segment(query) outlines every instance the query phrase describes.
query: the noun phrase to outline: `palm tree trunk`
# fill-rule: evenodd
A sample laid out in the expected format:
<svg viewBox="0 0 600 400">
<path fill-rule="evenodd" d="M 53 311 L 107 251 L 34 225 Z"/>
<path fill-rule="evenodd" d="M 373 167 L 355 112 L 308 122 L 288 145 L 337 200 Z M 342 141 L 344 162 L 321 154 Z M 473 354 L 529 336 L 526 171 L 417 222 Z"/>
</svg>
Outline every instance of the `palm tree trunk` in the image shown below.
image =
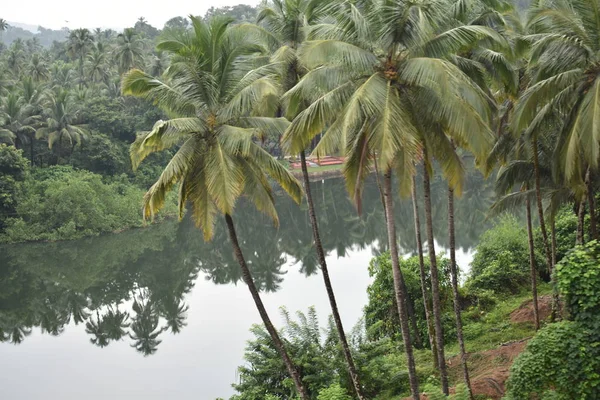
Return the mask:
<svg viewBox="0 0 600 400">
<path fill-rule="evenodd" d="M 301 159 L 301 165 L 309 214 L 317 255 L 321 268 L 322 274 L 333 316 L 342 347 L 343 352 L 348 368 L 355 392 L 359 400 L 366 399 L 363 393 L 359 378 L 352 355 L 350 350 L 341 319 L 329 274 L 324 251 L 321 241 L 316 214 L 312 197 L 308 173 L 307 169 L 305 152 L 303 150 L 300 155 Z"/>
<path fill-rule="evenodd" d="M 408 290 L 404 281 L 404 279 L 402 283 L 405 292 L 407 296 L 406 299 L 407 313 L 410 321 L 413 334 L 411 337 L 412 339 L 413 346 L 418 349 L 422 349 L 423 347 L 418 328 L 414 308 L 414 301 L 409 297 Z"/>
<path fill-rule="evenodd" d="M 34 138 L 30 138 L 30 159 L 31 167 L 35 166 L 34 165 Z"/>
<path fill-rule="evenodd" d="M 406 295 L 402 283 L 402 274 L 400 270 L 395 227 L 391 183 L 391 169 L 384 174 L 384 194 L 386 209 L 387 210 L 386 219 L 389 246 L 392 264 L 393 276 L 395 293 L 404 347 L 407 360 L 409 379 L 411 390 L 411 395 L 414 400 L 419 400 L 419 390 L 415 364 L 411 342 L 409 325 L 407 316 L 406 303 Z"/>
<path fill-rule="evenodd" d="M 454 302 L 454 309 L 456 321 L 457 335 L 460 350 L 464 381 L 467 388 L 470 400 L 473 400 L 473 397 L 470 380 L 467 361 L 467 355 L 465 347 L 461 314 L 460 299 L 458 289 L 457 267 L 456 263 L 455 246 L 454 202 L 454 191 L 449 185 L 448 190 L 448 219 L 449 241 L 450 260 L 451 280 Z"/>
<path fill-rule="evenodd" d="M 537 283 L 537 271 L 535 263 L 534 246 L 533 233 L 531 213 L 531 206 L 529 197 L 526 197 L 526 211 L 527 225 L 528 241 L 529 251 L 530 273 L 532 296 L 533 302 L 534 322 L 536 331 L 539 330 L 540 326 L 538 306 Z"/>
<path fill-rule="evenodd" d="M 552 290 L 552 295 L 553 297 L 551 315 L 551 321 L 555 321 L 561 317 L 561 309 L 560 298 L 557 283 L 554 275 L 551 276 Z M 556 259 L 557 246 L 556 239 L 556 231 L 555 216 L 551 214 L 551 237 L 552 255 L 552 259 L 553 265 L 556 265 L 557 260 Z"/>
<path fill-rule="evenodd" d="M 418 208 L 417 197 L 416 179 L 413 174 L 412 181 L 412 198 L 414 218 L 415 228 L 415 234 L 419 263 L 420 280 L 424 306 L 427 328 L 428 337 L 433 356 L 434 366 L 435 368 L 439 368 L 439 364 L 436 343 L 434 336 L 434 330 L 431 315 L 432 312 L 429 291 L 427 286 L 424 261 L 422 241 L 420 227 L 420 220 Z"/>
<path fill-rule="evenodd" d="M 264 324 L 276 348 L 283 360 L 287 370 L 295 385 L 297 392 L 302 400 L 309 400 L 310 398 L 299 373 L 288 354 L 280 337 L 269 317 L 262 301 L 246 263 L 238 241 L 233 221 L 230 215 L 226 213 L 225 218 L 229 235 L 234 251 L 235 256 L 241 268 L 244 281 L 248 287 Z"/>
<path fill-rule="evenodd" d="M 556 265 L 557 261 L 557 252 L 556 231 L 556 227 L 555 218 L 556 217 L 552 216 L 551 225 L 551 234 L 552 254 L 552 259 L 553 265 Z"/>
<path fill-rule="evenodd" d="M 442 316 L 438 272 L 433 231 L 431 200 L 430 178 L 428 170 L 426 165 L 424 165 L 424 194 L 426 225 L 426 229 L 428 244 L 428 249 L 430 261 L 430 271 L 432 291 L 433 309 L 434 322 L 436 338 L 436 344 L 438 353 L 440 377 L 442 385 L 442 390 L 445 395 L 449 395 L 448 379 L 446 366 L 444 349 L 443 328 L 441 320 Z"/>
<path fill-rule="evenodd" d="M 550 248 L 545 222 L 541 193 L 541 189 L 539 165 L 539 158 L 537 137 L 532 137 L 535 182 L 536 202 L 540 226 L 546 258 L 549 274 L 552 275 L 554 266 L 552 263 L 551 249 Z"/>
<path fill-rule="evenodd" d="M 578 220 L 577 231 L 576 244 L 582 245 L 584 242 L 584 226 L 585 204 L 585 200 L 582 199 L 579 203 L 578 211 L 577 216 L 578 214 Z"/>
<path fill-rule="evenodd" d="M 383 188 L 380 180 L 380 176 L 378 168 L 378 164 L 376 156 L 374 158 L 374 165 L 376 178 L 376 182 L 377 184 L 384 213 L 384 217 L 387 221 L 387 212 L 385 203 L 384 194 Z"/>
<path fill-rule="evenodd" d="M 593 187 L 593 183 L 591 177 L 591 172 L 589 166 L 586 173 L 586 186 L 587 192 L 589 213 L 590 219 L 590 240 L 597 240 L 598 236 L 596 216 L 595 207 L 595 201 Z"/>
<path fill-rule="evenodd" d="M 536 202 L 540 227 L 542 235 L 544 249 L 550 277 L 554 288 L 556 287 L 556 283 L 554 281 L 554 266 L 551 248 L 549 242 L 545 223 L 541 192 L 538 146 L 537 137 L 533 136 L 532 140 L 533 148 L 534 172 L 535 182 Z M 556 311 L 558 310 L 557 295 L 553 295 L 551 320 L 555 322 L 556 316 Z"/>
</svg>

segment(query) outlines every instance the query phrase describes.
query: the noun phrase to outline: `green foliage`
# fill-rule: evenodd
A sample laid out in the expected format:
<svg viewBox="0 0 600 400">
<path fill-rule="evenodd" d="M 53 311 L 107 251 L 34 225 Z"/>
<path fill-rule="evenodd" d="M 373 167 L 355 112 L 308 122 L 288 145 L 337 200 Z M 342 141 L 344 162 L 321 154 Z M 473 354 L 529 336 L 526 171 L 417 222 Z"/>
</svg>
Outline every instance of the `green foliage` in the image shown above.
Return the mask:
<svg viewBox="0 0 600 400">
<path fill-rule="evenodd" d="M 286 309 L 282 308 L 282 314 L 286 323 L 281 332 L 282 339 L 286 342 L 287 350 L 304 378 L 307 388 L 314 398 L 323 388 L 327 388 L 335 382 L 343 365 L 336 365 L 334 354 L 338 351 L 337 341 L 332 339 L 336 335 L 335 328 L 331 324 L 325 340 L 321 339 L 320 329 L 315 309 L 310 307 L 307 314 L 297 311 L 297 321 L 292 320 Z M 233 398 L 240 400 L 255 400 L 262 399 L 268 394 L 285 399 L 292 399 L 295 395 L 294 385 L 285 370 L 285 366 L 273 344 L 269 335 L 263 326 L 255 325 L 251 328 L 254 338 L 247 342 L 245 357 L 246 364 L 239 367 L 240 383 L 232 385 L 240 394 Z"/>
<path fill-rule="evenodd" d="M 600 398 L 600 352 L 598 332 L 591 331 L 581 324 L 573 321 L 564 321 L 544 327 L 528 344 L 525 350 L 514 362 L 507 385 L 508 390 L 506 398 L 510 400 L 527 399 L 533 394 L 552 396 L 557 399 L 564 400 L 575 399 L 590 400 Z"/>
<path fill-rule="evenodd" d="M 18 150 L 11 146 L 0 144 L 0 233 L 7 219 L 15 215 L 18 203 L 19 187 L 18 182 L 25 179 L 28 169 L 28 162 L 23 156 L 22 151 Z"/>
<path fill-rule="evenodd" d="M 320 390 L 316 400 L 350 400 L 352 399 L 346 392 L 339 384 L 333 384 L 327 388 Z"/>
<path fill-rule="evenodd" d="M 556 267 L 556 277 L 570 315 L 571 320 L 550 325 L 541 330 L 529 343 L 526 349 L 515 361 L 511 369 L 511 375 L 507 385 L 509 399 L 519 399 L 528 398 L 534 393 L 545 397 L 542 398 L 569 399 L 596 399 L 600 397 L 600 270 L 598 260 L 600 245 L 594 241 L 582 246 L 578 246 L 571 250 Z"/>
<path fill-rule="evenodd" d="M 116 140 L 112 140 L 107 136 L 103 134 L 93 134 L 81 149 L 72 156 L 71 163 L 75 168 L 84 169 L 98 174 L 107 175 L 117 175 L 129 173 L 131 169 L 128 151 L 128 146 L 124 143 Z"/>
<path fill-rule="evenodd" d="M 449 396 L 445 396 L 442 392 L 439 387 L 434 385 L 429 384 L 424 387 L 423 392 L 427 394 L 429 400 L 469 400 L 469 395 L 467 387 L 463 384 L 458 384 L 455 389 L 455 393 Z"/>
<path fill-rule="evenodd" d="M 1 241 L 56 240 L 73 239 L 133 227 L 142 226 L 141 203 L 144 191 L 131 185 L 125 177 L 104 182 L 101 176 L 90 172 L 74 170 L 70 167 L 61 166 L 34 171 L 22 184 L 16 209 L 18 217 L 7 220 L 5 232 Z"/>
<path fill-rule="evenodd" d="M 392 267 L 389 253 L 385 253 L 372 259 L 369 265 L 369 275 L 375 279 L 367 288 L 368 302 L 365 308 L 365 323 L 369 339 L 375 340 L 384 337 L 388 337 L 400 340 L 400 326 L 394 292 Z M 418 329 L 418 334 L 423 342 L 427 342 L 427 328 L 420 281 L 419 260 L 417 256 L 404 259 L 400 258 L 400 265 L 408 295 L 408 300 L 414 312 L 410 317 L 415 318 Z M 450 314 L 452 305 L 449 276 L 449 260 L 445 258 L 438 258 L 438 265 L 442 305 L 444 313 L 443 321 L 445 337 L 449 340 L 453 339 L 455 334 L 453 318 Z M 429 286 L 429 262 L 425 259 L 426 281 Z"/>
<path fill-rule="evenodd" d="M 556 276 L 559 288 L 564 297 L 566 306 L 572 319 L 581 324 L 592 331 L 600 332 L 600 259 L 600 244 L 596 241 L 591 241 L 582 246 L 578 246 L 571 250 L 556 267 Z"/>
<path fill-rule="evenodd" d="M 467 288 L 474 293 L 483 290 L 490 290 L 497 293 L 516 293 L 529 285 L 529 249 L 526 229 L 512 216 L 505 216 L 491 229 L 483 234 L 477 247 L 471 266 L 471 272 L 466 284 Z M 535 257 L 538 270 L 545 269 L 545 262 L 542 253 L 536 249 Z"/>
</svg>

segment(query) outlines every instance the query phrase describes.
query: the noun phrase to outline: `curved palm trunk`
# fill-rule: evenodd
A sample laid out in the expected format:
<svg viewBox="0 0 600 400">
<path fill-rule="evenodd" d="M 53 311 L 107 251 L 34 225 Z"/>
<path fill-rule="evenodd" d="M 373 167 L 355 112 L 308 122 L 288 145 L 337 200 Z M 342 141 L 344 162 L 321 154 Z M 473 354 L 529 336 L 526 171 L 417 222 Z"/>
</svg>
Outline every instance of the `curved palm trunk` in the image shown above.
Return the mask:
<svg viewBox="0 0 600 400">
<path fill-rule="evenodd" d="M 310 185 L 306 162 L 305 152 L 303 150 L 300 155 L 301 159 L 301 165 L 310 220 L 318 259 L 320 264 L 324 282 L 327 292 L 329 301 L 345 359 L 355 392 L 359 400 L 366 399 L 362 391 L 359 378 L 349 346 L 346 337 L 330 278 L 323 248 L 320 237 L 318 226 Z"/>
<path fill-rule="evenodd" d="M 428 337 L 432 352 L 434 364 L 434 368 L 439 368 L 439 365 L 436 342 L 434 336 L 434 329 L 431 314 L 432 312 L 429 291 L 427 287 L 424 261 L 423 250 L 420 226 L 420 220 L 418 208 L 417 197 L 416 179 L 413 174 L 412 181 L 412 198 L 415 229 L 415 235 L 419 261 L 419 268 L 421 288 L 423 299 L 427 328 Z"/>
<path fill-rule="evenodd" d="M 540 327 L 538 306 L 537 283 L 537 271 L 535 263 L 533 234 L 531 212 L 531 207 L 529 197 L 526 197 L 526 211 L 527 225 L 528 241 L 529 251 L 530 273 L 531 285 L 533 304 L 534 320 L 536 332 Z"/>
<path fill-rule="evenodd" d="M 457 267 L 456 263 L 455 246 L 454 202 L 454 190 L 449 187 L 448 190 L 448 219 L 449 241 L 450 259 L 451 281 L 453 292 L 453 299 L 456 322 L 457 336 L 460 349 L 461 361 L 463 372 L 464 381 L 468 391 L 469 399 L 473 400 L 473 397 L 470 380 L 467 361 L 467 355 L 463 335 L 463 330 L 461 314 L 460 299 L 458 289 Z"/>
<path fill-rule="evenodd" d="M 586 183 L 588 206 L 589 210 L 590 222 L 590 240 L 597 240 L 598 238 L 597 224 L 595 206 L 595 201 L 593 187 L 593 183 L 591 177 L 591 172 L 589 166 L 586 173 Z"/>
<path fill-rule="evenodd" d="M 448 380 L 444 349 L 443 328 L 441 320 L 442 316 L 438 273 L 433 232 L 431 201 L 430 176 L 425 164 L 424 171 L 424 195 L 427 237 L 428 243 L 428 249 L 430 261 L 430 270 L 432 291 L 433 309 L 434 322 L 438 355 L 440 377 L 442 385 L 442 390 L 445 395 L 449 395 L 449 391 Z"/>
<path fill-rule="evenodd" d="M 389 246 L 392 264 L 394 286 L 404 347 L 407 359 L 408 372 L 412 398 L 415 400 L 419 400 L 419 390 L 415 364 L 411 342 L 409 325 L 406 307 L 406 295 L 402 283 L 403 279 L 399 264 L 394 217 L 391 183 L 391 169 L 384 174 L 384 198 L 387 211 L 386 216 L 386 221 Z"/>
<path fill-rule="evenodd" d="M 280 337 L 272 323 L 265 308 L 246 263 L 238 241 L 233 221 L 230 215 L 226 213 L 225 218 L 229 235 L 234 251 L 235 256 L 241 268 L 244 281 L 248 287 L 264 324 L 276 348 L 283 360 L 287 370 L 294 383 L 299 395 L 302 400 L 309 400 L 310 398 L 299 373 L 288 354 Z"/>
</svg>

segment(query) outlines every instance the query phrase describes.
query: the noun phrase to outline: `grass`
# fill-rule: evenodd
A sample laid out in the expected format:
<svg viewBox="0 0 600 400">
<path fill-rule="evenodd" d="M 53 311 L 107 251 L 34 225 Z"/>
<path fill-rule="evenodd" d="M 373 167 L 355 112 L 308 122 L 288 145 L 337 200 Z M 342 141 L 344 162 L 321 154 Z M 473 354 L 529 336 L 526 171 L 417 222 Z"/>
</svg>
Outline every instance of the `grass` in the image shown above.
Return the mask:
<svg viewBox="0 0 600 400">
<path fill-rule="evenodd" d="M 535 334 L 533 323 L 512 323 L 509 315 L 524 302 L 531 298 L 530 293 L 525 291 L 518 294 L 504 297 L 503 301 L 499 301 L 487 312 L 482 312 L 477 309 L 466 310 L 462 313 L 463 321 L 463 329 L 466 349 L 470 354 L 470 370 L 473 372 L 481 367 L 485 368 L 497 366 L 507 365 L 507 360 L 497 357 L 490 362 L 481 354 L 476 353 L 497 348 L 504 343 L 530 338 Z M 437 373 L 433 366 L 433 358 L 430 349 L 414 350 L 414 355 L 417 367 L 417 372 L 424 384 L 428 376 L 436 380 Z M 462 381 L 462 371 L 457 363 L 448 369 L 450 385 L 453 386 Z M 459 347 L 457 341 L 453 342 L 445 346 L 445 353 L 447 360 L 459 354 Z M 551 285 L 541 283 L 538 287 L 539 296 L 551 294 Z"/>
<path fill-rule="evenodd" d="M 322 166 L 312 167 L 312 166 L 307 168 L 308 172 L 321 172 L 333 170 L 340 170 L 343 166 L 343 164 L 340 164 L 336 165 L 332 165 Z"/>
</svg>

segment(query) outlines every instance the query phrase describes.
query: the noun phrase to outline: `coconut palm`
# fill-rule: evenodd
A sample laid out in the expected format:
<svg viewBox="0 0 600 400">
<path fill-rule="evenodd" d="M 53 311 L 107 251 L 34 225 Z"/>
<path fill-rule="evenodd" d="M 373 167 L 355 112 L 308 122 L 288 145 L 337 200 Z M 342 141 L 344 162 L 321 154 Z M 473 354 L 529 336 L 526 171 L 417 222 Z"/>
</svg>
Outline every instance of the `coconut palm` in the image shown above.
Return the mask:
<svg viewBox="0 0 600 400">
<path fill-rule="evenodd" d="M 557 145 L 558 167 L 564 171 L 564 177 L 578 194 L 578 198 L 584 198 L 586 174 L 587 168 L 594 172 L 598 169 L 600 143 L 595 122 L 600 114 L 595 104 L 596 94 L 600 92 L 600 81 L 598 77 L 598 70 L 600 45 L 597 39 L 600 35 L 599 27 L 597 23 L 597 4 L 590 0 L 562 1 L 545 2 L 532 9 L 530 14 L 529 27 L 535 33 L 526 37 L 532 42 L 529 68 L 532 72 L 532 82 L 521 98 L 515 112 L 514 127 L 517 132 L 527 129 L 535 146 L 538 140 L 536 126 L 554 112 L 559 112 L 562 120 L 559 139 Z M 541 200 L 537 199 L 537 204 L 547 258 L 550 258 L 550 246 L 543 219 Z M 536 178 L 535 188 L 539 195 L 540 188 Z"/>
<path fill-rule="evenodd" d="M 79 76 L 82 77 L 84 76 L 83 71 L 84 65 L 84 61 L 85 57 L 93 45 L 93 36 L 89 30 L 85 28 L 80 28 L 74 30 L 70 32 L 67 42 L 67 50 L 69 54 L 73 59 L 77 59 L 79 63 Z"/>
<path fill-rule="evenodd" d="M 138 68 L 143 65 L 143 57 L 144 41 L 136 30 L 132 28 L 126 28 L 117 38 L 117 46 L 114 51 L 114 57 L 118 65 L 119 73 L 121 74 L 135 67 Z"/>
<path fill-rule="evenodd" d="M 418 399 L 418 386 L 410 338 L 401 273 L 399 269 L 391 187 L 392 173 L 398 173 L 403 194 L 410 192 L 415 157 L 420 147 L 419 140 L 424 129 L 418 121 L 429 121 L 431 126 L 441 127 L 461 142 L 469 142 L 479 150 L 487 147 L 487 142 L 480 132 L 490 132 L 486 122 L 489 112 L 485 95 L 469 78 L 443 56 L 486 37 L 498 38 L 496 33 L 486 27 L 476 26 L 451 26 L 444 10 L 450 4 L 436 1 L 415 4 L 396 1 L 372 1 L 362 9 L 345 2 L 336 13 L 338 21 L 332 24 L 319 24 L 312 30 L 311 39 L 300 48 L 300 59 L 310 70 L 298 85 L 285 95 L 289 102 L 307 98 L 313 103 L 297 116 L 286 133 L 288 150 L 296 153 L 304 149 L 312 138 L 327 127 L 326 132 L 314 151 L 318 155 L 327 155 L 341 148 L 347 156 L 344 168 L 348 190 L 359 206 L 363 183 L 369 169 L 369 157 L 375 153 L 384 176 L 383 187 L 387 213 L 388 237 L 394 274 L 394 283 L 413 397 Z M 442 342 L 438 348 L 443 386 L 448 392 Z M 434 303 L 434 317 L 441 328 L 441 313 Z M 432 275 L 432 284 L 435 298 L 436 270 Z M 441 329 L 435 335 L 441 340 Z"/>
<path fill-rule="evenodd" d="M 6 64 L 8 68 L 12 73 L 15 78 L 18 78 L 21 71 L 26 58 L 23 45 L 21 39 L 17 39 L 10 47 L 6 52 Z"/>
<path fill-rule="evenodd" d="M 0 100 L 0 142 L 12 144 L 19 148 L 25 147 L 24 145 L 32 143 L 35 135 L 35 130 L 34 125 L 36 121 L 36 116 L 30 116 L 27 112 L 27 107 L 22 98 L 13 93 L 9 93 L 6 97 Z M 31 162 L 33 165 L 33 154 L 31 154 Z"/>
<path fill-rule="evenodd" d="M 85 72 L 91 81 L 96 83 L 107 82 L 110 76 L 110 69 L 107 64 L 108 58 L 107 52 L 103 43 L 99 42 L 94 47 L 90 53 L 87 56 L 85 64 Z"/>
<path fill-rule="evenodd" d="M 0 19 L 0 42 L 4 41 L 3 40 L 3 34 L 10 26 L 6 20 L 1 18 Z"/>
<path fill-rule="evenodd" d="M 70 156 L 73 152 L 75 146 L 80 145 L 86 139 L 88 134 L 83 125 L 78 124 L 79 110 L 76 104 L 68 91 L 64 90 L 50 96 L 48 101 L 49 105 L 44 112 L 46 119 L 43 127 L 37 130 L 36 135 L 36 139 L 46 139 L 49 149 L 57 148 L 58 162 L 62 155 L 62 147 L 65 142 L 70 145 Z"/>
<path fill-rule="evenodd" d="M 232 21 L 226 18 L 216 18 L 207 23 L 198 18 L 191 17 L 193 31 L 175 33 L 173 37 L 159 44 L 158 48 L 172 55 L 172 63 L 162 81 L 139 70 L 132 70 L 123 77 L 123 93 L 150 99 L 176 118 L 166 121 L 158 121 L 152 131 L 141 134 L 131 147 L 132 162 L 135 167 L 149 154 L 178 144 L 182 144 L 157 181 L 145 196 L 144 215 L 149 218 L 163 206 L 166 193 L 178 182 L 180 215 L 188 202 L 193 218 L 207 240 L 212 238 L 216 214 L 223 214 L 235 256 L 259 313 L 302 399 L 309 399 L 297 370 L 267 313 L 240 247 L 234 225 L 233 216 L 236 200 L 241 196 L 247 196 L 258 209 L 277 221 L 272 189 L 267 177 L 274 179 L 298 202 L 301 195 L 301 188 L 291 174 L 253 140 L 267 131 L 279 132 L 286 128 L 285 120 L 261 117 L 256 114 L 264 108 L 264 99 L 272 99 L 280 94 L 272 72 L 268 68 L 252 71 L 252 56 L 264 50 L 253 36 L 230 25 Z"/>
<path fill-rule="evenodd" d="M 281 83 L 285 90 L 289 90 L 296 85 L 305 71 L 301 66 L 297 56 L 298 47 L 305 41 L 307 27 L 317 22 L 324 12 L 328 2 L 319 0 L 276 0 L 270 5 L 262 8 L 257 18 L 258 23 L 262 24 L 271 33 L 278 43 L 278 48 L 272 58 L 273 62 L 279 66 Z M 303 179 L 314 243 L 323 278 L 343 352 L 356 395 L 361 400 L 365 398 L 355 364 L 348 343 L 339 312 L 327 265 L 325 254 L 321 240 L 315 208 L 312 196 L 304 148 L 300 153 Z M 296 115 L 299 109 L 288 103 L 283 113 L 291 121 Z"/>
<path fill-rule="evenodd" d="M 30 61 L 26 68 L 27 74 L 36 82 L 45 81 L 49 78 L 50 74 L 46 61 L 41 57 L 39 53 L 34 53 L 31 57 Z"/>
</svg>

